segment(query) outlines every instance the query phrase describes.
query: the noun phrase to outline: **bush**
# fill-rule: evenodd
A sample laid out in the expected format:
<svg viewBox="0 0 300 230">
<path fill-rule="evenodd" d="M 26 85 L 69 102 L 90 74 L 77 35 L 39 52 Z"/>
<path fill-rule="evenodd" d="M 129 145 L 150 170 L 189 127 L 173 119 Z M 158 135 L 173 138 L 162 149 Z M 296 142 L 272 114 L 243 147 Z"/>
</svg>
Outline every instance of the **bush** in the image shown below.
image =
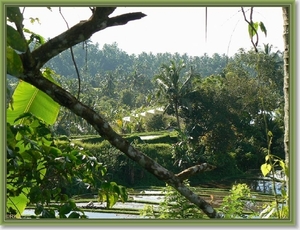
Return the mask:
<svg viewBox="0 0 300 230">
<path fill-rule="evenodd" d="M 249 218 L 253 216 L 258 216 L 258 213 L 252 210 L 251 206 L 252 207 L 257 205 L 254 200 L 249 187 L 245 184 L 236 184 L 238 185 L 233 185 L 231 190 L 230 191 L 230 195 L 226 196 L 223 198 L 223 202 L 220 208 L 226 219 L 245 218 L 244 210 L 251 211 L 251 214 L 248 214 L 248 218 Z"/>
<path fill-rule="evenodd" d="M 164 116 L 161 114 L 156 114 L 152 116 L 147 119 L 146 118 L 145 124 L 147 132 L 148 131 L 157 131 L 165 129 L 166 125 L 164 120 Z"/>
<path fill-rule="evenodd" d="M 164 195 L 165 193 L 164 200 L 159 204 L 158 213 L 153 208 L 153 206 L 147 205 L 140 212 L 140 216 L 146 216 L 150 218 L 167 219 L 203 219 L 203 214 L 201 211 L 196 205 L 191 203 L 177 191 L 171 186 L 167 185 L 163 191 Z M 183 183 L 195 193 L 195 189 L 191 187 L 187 180 Z"/>
</svg>

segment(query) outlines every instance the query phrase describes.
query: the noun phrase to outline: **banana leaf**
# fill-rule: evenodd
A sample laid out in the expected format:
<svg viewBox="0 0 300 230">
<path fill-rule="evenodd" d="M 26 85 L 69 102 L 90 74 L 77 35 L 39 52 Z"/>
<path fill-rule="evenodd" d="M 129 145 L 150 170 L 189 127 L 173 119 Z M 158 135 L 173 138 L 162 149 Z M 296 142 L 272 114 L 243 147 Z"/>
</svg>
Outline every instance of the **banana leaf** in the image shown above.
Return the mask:
<svg viewBox="0 0 300 230">
<path fill-rule="evenodd" d="M 57 118 L 60 109 L 60 105 L 57 103 L 45 93 L 30 84 L 23 81 L 20 81 L 17 86 L 14 92 L 13 97 L 13 105 L 7 109 L 7 122 L 13 124 L 16 118 L 17 118 L 24 113 L 30 112 L 31 113 L 43 120 L 50 125 L 54 124 Z M 22 120 L 19 120 L 18 123 L 22 123 Z"/>
</svg>

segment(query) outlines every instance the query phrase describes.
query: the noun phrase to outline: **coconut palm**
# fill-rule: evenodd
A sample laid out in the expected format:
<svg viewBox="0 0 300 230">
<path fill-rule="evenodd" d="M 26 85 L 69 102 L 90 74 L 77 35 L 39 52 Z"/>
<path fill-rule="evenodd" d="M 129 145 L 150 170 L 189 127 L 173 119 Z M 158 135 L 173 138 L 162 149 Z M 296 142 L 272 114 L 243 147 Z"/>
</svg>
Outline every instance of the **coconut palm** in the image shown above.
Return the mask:
<svg viewBox="0 0 300 230">
<path fill-rule="evenodd" d="M 193 72 L 191 67 L 191 70 L 186 77 L 186 79 L 183 83 L 183 77 L 180 72 L 186 67 L 182 60 L 177 64 L 171 60 L 171 64 L 169 66 L 164 63 L 161 67 L 160 73 L 154 77 L 154 79 L 158 85 L 159 89 L 158 90 L 156 96 L 165 106 L 164 112 L 175 115 L 177 122 L 178 129 L 181 130 L 180 122 L 179 117 L 179 110 L 180 104 L 184 98 L 184 95 L 192 89 L 191 80 L 193 76 Z"/>
</svg>

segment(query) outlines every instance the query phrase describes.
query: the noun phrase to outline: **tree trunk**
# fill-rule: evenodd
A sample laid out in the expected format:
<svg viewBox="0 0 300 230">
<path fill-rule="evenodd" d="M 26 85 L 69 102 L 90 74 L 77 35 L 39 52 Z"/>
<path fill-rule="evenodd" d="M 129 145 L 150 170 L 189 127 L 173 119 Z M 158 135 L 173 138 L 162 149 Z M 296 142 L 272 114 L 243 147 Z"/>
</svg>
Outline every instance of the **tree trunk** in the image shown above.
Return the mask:
<svg viewBox="0 0 300 230">
<path fill-rule="evenodd" d="M 178 129 L 181 133 L 181 128 L 179 116 L 178 107 L 178 102 L 176 102 L 175 107 L 175 113 Z"/>
<path fill-rule="evenodd" d="M 284 84 L 283 88 L 284 94 L 284 142 L 285 158 L 285 162 L 288 167 L 289 165 L 289 137 L 290 139 L 289 132 L 289 124 L 290 126 L 289 117 L 289 65 L 289 14 L 289 7 L 282 7 L 283 17 L 283 31 L 284 53 L 283 57 L 284 63 Z M 286 180 L 287 192 L 288 190 L 288 177 L 289 175 L 286 176 Z"/>
</svg>

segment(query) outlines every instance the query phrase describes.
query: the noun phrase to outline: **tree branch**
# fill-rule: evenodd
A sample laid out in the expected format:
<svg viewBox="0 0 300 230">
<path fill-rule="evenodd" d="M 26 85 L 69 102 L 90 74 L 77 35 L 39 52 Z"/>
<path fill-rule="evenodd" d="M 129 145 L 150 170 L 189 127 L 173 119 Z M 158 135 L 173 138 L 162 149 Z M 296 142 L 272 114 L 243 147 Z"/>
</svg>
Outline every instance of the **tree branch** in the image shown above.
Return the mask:
<svg viewBox="0 0 300 230">
<path fill-rule="evenodd" d="M 124 14 L 116 17 L 109 18 L 108 15 L 112 13 L 116 9 L 109 7 L 102 8 L 96 8 L 92 16 L 88 20 L 80 22 L 61 34 L 51 39 L 46 43 L 41 46 L 32 52 L 32 59 L 36 61 L 34 67 L 38 69 L 42 67 L 46 62 L 60 53 L 64 51 L 77 44 L 89 39 L 93 34 L 99 31 L 109 27 L 127 24 L 130 21 L 140 19 L 146 16 L 146 15 L 140 12 Z"/>
<path fill-rule="evenodd" d="M 204 163 L 200 165 L 196 165 L 189 168 L 177 174 L 175 174 L 179 179 L 181 181 L 185 180 L 197 173 L 201 172 L 210 171 L 216 168 L 216 167 L 207 163 Z"/>
<path fill-rule="evenodd" d="M 247 20 L 245 12 L 242 6 L 241 9 L 241 10 L 243 14 L 244 18 L 244 19 L 247 23 L 252 29 L 254 32 L 256 36 L 256 42 L 255 44 L 253 40 L 253 36 L 249 39 L 251 39 L 251 42 L 255 50 L 255 52 L 258 52 L 257 46 L 258 44 L 258 40 L 259 38 L 257 30 L 254 28 L 253 23 L 252 17 L 253 11 L 253 7 L 251 7 L 250 16 L 250 21 Z"/>
</svg>

